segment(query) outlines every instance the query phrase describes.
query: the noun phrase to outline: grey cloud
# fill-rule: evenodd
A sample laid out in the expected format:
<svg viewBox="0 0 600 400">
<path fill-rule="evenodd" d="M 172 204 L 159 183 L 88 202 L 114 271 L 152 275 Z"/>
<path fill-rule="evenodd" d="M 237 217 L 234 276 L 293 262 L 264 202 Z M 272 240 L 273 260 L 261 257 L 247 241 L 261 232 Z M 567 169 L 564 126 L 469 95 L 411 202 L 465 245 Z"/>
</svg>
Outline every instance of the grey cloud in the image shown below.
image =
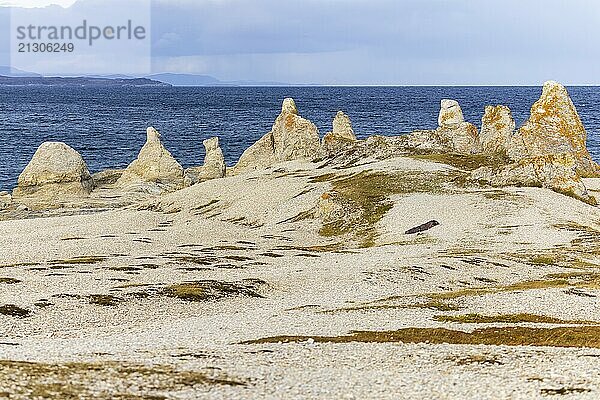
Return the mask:
<svg viewBox="0 0 600 400">
<path fill-rule="evenodd" d="M 262 80 L 298 83 L 371 84 L 538 84 L 544 79 L 553 78 L 569 83 L 598 83 L 600 75 L 600 57 L 595 40 L 600 36 L 600 2 L 593 0 L 320 0 L 287 1 L 275 0 L 153 0 L 152 15 L 153 52 L 155 72 L 193 72 L 210 74 L 225 80 Z M 96 0 L 79 0 L 75 7 L 88 8 L 92 12 L 99 7 Z"/>
</svg>

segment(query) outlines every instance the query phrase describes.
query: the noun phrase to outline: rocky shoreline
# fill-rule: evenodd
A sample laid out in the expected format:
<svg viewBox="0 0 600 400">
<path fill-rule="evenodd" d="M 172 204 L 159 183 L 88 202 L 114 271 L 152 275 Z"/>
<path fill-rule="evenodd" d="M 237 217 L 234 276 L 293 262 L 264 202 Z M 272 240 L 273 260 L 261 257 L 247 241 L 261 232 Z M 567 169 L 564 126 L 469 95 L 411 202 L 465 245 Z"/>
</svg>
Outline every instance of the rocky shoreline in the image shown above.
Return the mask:
<svg viewBox="0 0 600 400">
<path fill-rule="evenodd" d="M 487 106 L 480 131 L 465 119 L 457 101 L 442 100 L 437 129 L 393 137 L 356 138 L 349 116 L 340 111 L 322 139 L 315 125 L 301 117 L 293 100 L 286 98 L 270 132 L 245 151 L 236 166 L 227 169 L 217 137 L 205 141 L 206 155 L 203 165 L 185 170 L 162 144 L 160 132 L 148 127 L 147 142 L 128 168 L 91 174 L 78 152 L 64 143 L 43 143 L 21 175 L 13 194 L 0 194 L 0 354 L 0 398 L 149 398 L 158 399 L 233 398 L 545 398 L 555 394 L 597 399 L 600 381 L 594 372 L 600 356 L 598 297 L 600 293 L 600 211 L 595 203 L 600 190 L 599 168 L 586 150 L 586 132 L 563 85 L 547 81 L 528 121 L 518 130 L 507 106 Z"/>
<path fill-rule="evenodd" d="M 96 189 L 113 189 L 116 196 L 126 197 L 126 193 L 158 195 L 175 191 L 208 180 L 270 167 L 278 163 L 297 160 L 312 162 L 325 162 L 340 163 L 360 153 L 359 157 L 380 157 L 381 151 L 387 151 L 386 157 L 425 154 L 479 156 L 483 158 L 481 167 L 472 172 L 471 179 L 497 187 L 512 186 L 545 187 L 595 205 L 596 199 L 589 195 L 581 179 L 600 177 L 600 166 L 593 161 L 586 147 L 587 133 L 566 90 L 562 85 L 552 81 L 545 83 L 541 97 L 532 107 L 530 118 L 517 130 L 509 108 L 505 106 L 486 106 L 480 133 L 472 123 L 465 122 L 460 105 L 455 100 L 442 100 L 438 121 L 439 127 L 434 131 L 417 131 L 409 135 L 393 137 L 373 137 L 359 142 L 354 134 L 350 118 L 341 111 L 335 117 L 332 130 L 321 139 L 317 127 L 311 122 L 301 117 L 293 99 L 286 99 L 271 131 L 244 152 L 235 166 L 227 170 L 218 137 L 203 142 L 206 152 L 204 165 L 185 170 L 162 144 L 160 132 L 150 126 L 147 131 L 147 141 L 136 159 L 124 170 L 110 170 L 91 175 L 84 160 L 74 149 L 63 143 L 49 142 L 42 144 L 19 178 L 17 187 L 11 195 L 2 193 L 1 209 L 24 206 L 30 209 L 44 209 L 59 208 L 74 202 L 83 203 Z"/>
</svg>

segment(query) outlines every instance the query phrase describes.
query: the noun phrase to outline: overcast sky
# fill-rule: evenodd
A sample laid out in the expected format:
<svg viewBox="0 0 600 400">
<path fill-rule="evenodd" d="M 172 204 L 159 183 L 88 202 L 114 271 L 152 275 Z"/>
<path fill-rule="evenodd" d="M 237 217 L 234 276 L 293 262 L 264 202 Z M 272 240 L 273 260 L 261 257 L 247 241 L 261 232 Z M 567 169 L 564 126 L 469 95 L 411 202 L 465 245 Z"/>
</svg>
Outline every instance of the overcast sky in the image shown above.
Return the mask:
<svg viewBox="0 0 600 400">
<path fill-rule="evenodd" d="M 600 84 L 600 0 L 295 0 L 153 0 L 152 31 L 153 71 L 205 74 L 224 80 L 249 80 L 323 84 L 447 84 L 510 84 L 539 84 L 545 80 L 554 79 L 569 84 Z M 0 4 L 44 5 L 51 2 L 69 6 L 70 0 L 0 0 Z M 0 9 L 0 29 L 7 33 L 8 8 Z M 0 44 L 0 64 L 7 63 L 7 43 Z M 85 7 L 88 0 L 79 0 L 74 6 Z"/>
</svg>

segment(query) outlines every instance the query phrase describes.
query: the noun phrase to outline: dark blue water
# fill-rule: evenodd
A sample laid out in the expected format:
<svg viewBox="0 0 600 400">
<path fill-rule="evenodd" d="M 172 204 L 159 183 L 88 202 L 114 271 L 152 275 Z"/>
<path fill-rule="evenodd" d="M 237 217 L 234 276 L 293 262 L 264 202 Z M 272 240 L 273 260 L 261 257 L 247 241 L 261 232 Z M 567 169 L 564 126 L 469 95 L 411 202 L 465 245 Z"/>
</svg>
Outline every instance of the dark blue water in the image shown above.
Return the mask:
<svg viewBox="0 0 600 400">
<path fill-rule="evenodd" d="M 395 135 L 419 129 L 432 129 L 436 127 L 440 99 L 453 98 L 460 102 L 466 119 L 479 127 L 485 104 L 503 104 L 510 107 L 519 126 L 527 119 L 531 105 L 539 98 L 541 87 L 370 87 L 220 88 L 80 88 L 0 87 L 0 190 L 13 188 L 18 176 L 43 141 L 64 141 L 82 154 L 93 173 L 103 169 L 125 167 L 134 159 L 145 140 L 145 128 L 152 125 L 161 131 L 165 144 L 184 167 L 201 164 L 204 156 L 202 140 L 219 135 L 228 164 L 234 164 L 245 149 L 268 131 L 279 112 L 282 98 L 294 97 L 301 115 L 313 121 L 323 134 L 329 130 L 336 111 L 343 110 L 351 116 L 356 133 L 363 138 L 372 134 Z M 588 132 L 588 146 L 596 159 L 600 158 L 600 87 L 570 87 L 569 91 Z"/>
</svg>

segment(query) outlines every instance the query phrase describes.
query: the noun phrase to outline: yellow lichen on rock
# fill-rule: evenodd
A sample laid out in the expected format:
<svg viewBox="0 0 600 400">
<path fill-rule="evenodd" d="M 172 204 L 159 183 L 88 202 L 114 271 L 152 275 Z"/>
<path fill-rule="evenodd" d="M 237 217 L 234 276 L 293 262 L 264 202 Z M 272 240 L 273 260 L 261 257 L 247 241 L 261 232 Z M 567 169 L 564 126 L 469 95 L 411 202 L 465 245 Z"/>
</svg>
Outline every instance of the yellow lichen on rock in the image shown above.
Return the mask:
<svg viewBox="0 0 600 400">
<path fill-rule="evenodd" d="M 518 162 L 496 168 L 489 167 L 482 167 L 472 173 L 472 177 L 477 180 L 489 183 L 494 186 L 518 186 L 541 187 L 552 189 L 556 192 L 561 193 L 593 205 L 597 204 L 596 199 L 588 193 L 586 188 L 576 171 L 577 167 L 577 161 L 572 154 L 568 153 L 550 154 L 522 159 Z"/>
<path fill-rule="evenodd" d="M 600 168 L 592 159 L 586 147 L 587 134 L 575 107 L 564 86 L 554 81 L 549 81 L 544 84 L 542 95 L 538 101 L 532 106 L 530 118 L 517 132 L 511 140 L 508 154 L 511 159 L 518 161 L 526 158 L 565 153 L 572 154 L 576 161 L 576 169 L 578 174 L 583 177 L 600 176 Z"/>
<path fill-rule="evenodd" d="M 326 154 L 330 153 L 334 153 L 339 150 L 353 144 L 357 141 L 351 122 L 350 117 L 341 111 L 338 111 L 333 121 L 333 130 L 325 134 L 322 141 L 322 149 Z"/>
<path fill-rule="evenodd" d="M 477 128 L 472 124 L 464 121 L 462 110 L 458 102 L 454 100 L 444 99 L 441 102 L 440 112 L 438 118 L 438 129 L 434 132 L 439 136 L 441 140 L 449 145 L 450 151 L 463 154 L 475 154 L 480 152 L 479 134 Z"/>
<path fill-rule="evenodd" d="M 509 108 L 502 105 L 496 106 L 487 106 L 482 120 L 482 124 L 480 136 L 480 140 L 483 152 L 487 154 L 506 156 L 511 139 L 515 131 L 515 122 Z"/>
</svg>

